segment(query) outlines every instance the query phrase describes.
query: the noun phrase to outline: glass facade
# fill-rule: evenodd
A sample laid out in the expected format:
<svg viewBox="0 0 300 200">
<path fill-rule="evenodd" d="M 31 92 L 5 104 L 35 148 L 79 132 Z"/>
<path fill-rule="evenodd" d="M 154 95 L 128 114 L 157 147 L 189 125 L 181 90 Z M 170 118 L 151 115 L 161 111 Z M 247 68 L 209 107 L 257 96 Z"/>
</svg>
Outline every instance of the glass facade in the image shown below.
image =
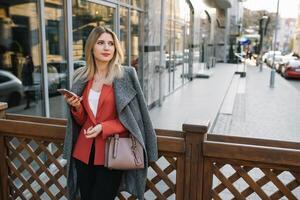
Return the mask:
<svg viewBox="0 0 300 200">
<path fill-rule="evenodd" d="M 124 63 L 125 65 L 129 65 L 129 59 L 128 54 L 129 50 L 128 46 L 129 47 L 128 43 L 129 41 L 128 34 L 129 36 L 129 9 L 124 7 L 121 7 L 120 10 L 120 34 L 119 39 L 124 52 Z"/>
<path fill-rule="evenodd" d="M 69 75 L 68 63 L 71 61 L 67 59 L 68 51 L 67 46 L 72 46 L 72 50 L 71 55 L 74 69 L 85 65 L 85 61 L 84 48 L 86 40 L 90 32 L 95 26 L 104 25 L 110 28 L 117 33 L 125 53 L 125 58 L 124 65 L 132 65 L 138 69 L 141 57 L 143 52 L 141 47 L 142 43 L 139 35 L 142 29 L 141 19 L 143 1 L 139 0 L 106 1 L 98 0 L 74 0 L 70 1 L 64 0 L 46 0 L 42 1 L 36 0 L 18 0 L 8 1 L 0 0 L 0 101 L 7 102 L 9 105 L 7 112 L 29 115 L 35 115 L 51 117 L 66 117 L 66 104 L 63 99 L 57 92 L 57 88 L 69 88 Z M 68 32 L 66 27 L 68 23 L 66 20 L 69 16 L 66 15 L 66 3 L 70 3 L 72 19 L 72 30 Z M 71 44 L 68 44 L 68 37 L 72 36 Z M 44 22 L 39 20 L 43 17 Z M 46 67 L 41 63 L 46 63 Z M 49 110 L 48 114 L 45 110 Z M 47 93 L 45 88 L 48 88 Z"/>
<path fill-rule="evenodd" d="M 191 12 L 187 2 L 179 0 L 166 0 L 166 15 L 165 38 L 165 53 L 167 77 L 165 80 L 166 89 L 165 91 L 165 95 L 169 94 L 181 86 L 188 81 L 188 62 L 190 58 L 189 40 L 191 36 L 190 31 L 190 16 Z"/>
<path fill-rule="evenodd" d="M 152 33 L 158 33 L 160 28 L 159 24 L 160 16 L 156 19 L 143 19 L 144 15 L 143 9 L 146 4 L 144 0 L 22 0 L 0 0 L 0 101 L 7 102 L 9 106 L 8 112 L 20 114 L 62 118 L 66 117 L 66 104 L 62 96 L 57 92 L 58 88 L 69 88 L 70 77 L 75 69 L 86 65 L 84 49 L 87 38 L 91 30 L 96 26 L 103 25 L 112 29 L 118 36 L 125 54 L 124 65 L 131 65 L 137 70 L 142 86 L 146 92 L 145 96 L 152 96 L 148 103 L 150 106 L 155 101 L 157 92 L 160 88 L 156 88 L 156 76 L 145 79 L 154 70 L 156 58 L 147 63 L 143 63 L 153 55 L 155 51 L 159 51 L 156 45 L 152 46 Z M 166 0 L 165 19 L 165 42 L 164 47 L 166 64 L 164 80 L 164 96 L 168 95 L 183 85 L 188 82 L 188 71 L 190 58 L 191 25 L 191 10 L 188 3 L 182 0 Z M 159 9 L 160 3 L 154 3 L 155 7 L 149 7 L 149 12 Z M 144 43 L 149 44 L 150 52 L 144 52 Z M 154 21 L 158 26 L 153 26 Z"/>
<path fill-rule="evenodd" d="M 38 7 L 38 1 L 30 0 L 26 1 L 0 1 L 0 101 L 7 102 L 9 107 L 8 112 L 12 112 L 37 115 L 43 115 L 43 100 L 41 61 L 41 42 L 40 33 L 41 29 L 40 25 Z"/>
<path fill-rule="evenodd" d="M 130 14 L 131 18 L 131 27 L 130 31 L 131 33 L 130 37 L 131 45 L 131 55 L 130 53 L 131 66 L 135 67 L 138 73 L 139 71 L 139 63 L 140 54 L 139 50 L 140 42 L 140 32 L 141 27 L 139 26 L 140 22 L 140 13 L 137 11 L 136 10 L 132 10 Z"/>
<path fill-rule="evenodd" d="M 116 8 L 108 6 L 99 4 L 92 2 L 88 2 L 81 1 L 80 5 L 77 0 L 73 0 L 73 5 L 72 9 L 73 15 L 73 59 L 75 64 L 77 61 L 84 60 L 85 57 L 84 53 L 84 49 L 87 38 L 92 29 L 97 26 L 106 26 L 116 32 Z"/>
</svg>

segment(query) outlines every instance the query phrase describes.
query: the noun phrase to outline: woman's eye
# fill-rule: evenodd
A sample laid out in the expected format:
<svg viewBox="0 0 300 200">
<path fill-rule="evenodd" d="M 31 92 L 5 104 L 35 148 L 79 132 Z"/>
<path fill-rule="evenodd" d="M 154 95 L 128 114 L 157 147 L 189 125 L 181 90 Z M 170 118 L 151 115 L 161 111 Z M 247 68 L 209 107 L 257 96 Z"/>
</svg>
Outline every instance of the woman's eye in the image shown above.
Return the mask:
<svg viewBox="0 0 300 200">
<path fill-rule="evenodd" d="M 104 44 L 104 41 L 98 41 L 97 45 L 98 44 L 102 44 L 100 45 Z"/>
<path fill-rule="evenodd" d="M 113 46 L 115 44 L 112 42 L 107 43 L 111 46 Z"/>
</svg>

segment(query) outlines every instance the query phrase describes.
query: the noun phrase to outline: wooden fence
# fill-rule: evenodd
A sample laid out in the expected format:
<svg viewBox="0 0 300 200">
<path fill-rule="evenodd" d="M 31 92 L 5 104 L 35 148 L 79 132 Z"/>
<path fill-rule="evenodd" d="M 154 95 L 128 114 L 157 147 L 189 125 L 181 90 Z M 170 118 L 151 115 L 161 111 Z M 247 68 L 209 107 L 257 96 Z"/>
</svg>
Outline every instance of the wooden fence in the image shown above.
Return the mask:
<svg viewBox="0 0 300 200">
<path fill-rule="evenodd" d="M 231 199 L 300 199 L 300 143 L 292 142 L 285 142 L 210 134 L 207 134 L 209 122 L 191 121 L 183 125 L 183 131 L 157 130 L 159 155 L 159 160 L 151 165 L 149 169 L 145 199 L 182 199 L 186 200 Z M 0 199 L 67 199 L 66 194 L 65 162 L 61 157 L 66 124 L 66 120 L 10 114 L 5 114 L 6 105 L 0 103 L 0 140 Z M 127 193 L 118 194 L 119 199 L 136 199 Z"/>
</svg>

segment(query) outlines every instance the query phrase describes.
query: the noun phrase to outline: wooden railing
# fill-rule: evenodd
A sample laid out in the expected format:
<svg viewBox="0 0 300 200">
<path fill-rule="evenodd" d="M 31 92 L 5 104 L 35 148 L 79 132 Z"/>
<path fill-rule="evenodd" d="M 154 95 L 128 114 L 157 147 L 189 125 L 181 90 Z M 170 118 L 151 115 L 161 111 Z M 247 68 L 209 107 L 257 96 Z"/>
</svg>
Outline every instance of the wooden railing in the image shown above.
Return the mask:
<svg viewBox="0 0 300 200">
<path fill-rule="evenodd" d="M 159 161 L 150 165 L 146 187 L 145 199 L 183 199 L 187 200 L 232 199 L 300 199 L 300 143 L 246 138 L 211 134 L 207 134 L 209 122 L 191 121 L 183 124 L 183 131 L 157 130 L 158 139 Z M 66 120 L 10 114 L 5 114 L 6 105 L 0 103 L 0 129 L 0 199 L 66 199 L 66 190 L 65 161 L 61 157 L 66 124 Z M 127 193 L 118 194 L 119 199 L 136 199 Z"/>
</svg>

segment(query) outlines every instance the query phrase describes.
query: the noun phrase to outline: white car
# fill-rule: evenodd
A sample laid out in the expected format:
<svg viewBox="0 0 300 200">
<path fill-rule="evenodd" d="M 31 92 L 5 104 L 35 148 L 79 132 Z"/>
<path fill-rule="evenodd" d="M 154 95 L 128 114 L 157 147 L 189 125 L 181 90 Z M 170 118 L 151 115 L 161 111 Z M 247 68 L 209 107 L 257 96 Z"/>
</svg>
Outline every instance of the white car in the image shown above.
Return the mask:
<svg viewBox="0 0 300 200">
<path fill-rule="evenodd" d="M 274 52 L 276 57 L 278 55 L 279 56 L 283 54 L 279 51 L 274 51 L 276 52 L 272 51 L 269 51 L 265 53 L 262 57 L 263 62 L 265 62 L 266 63 L 268 59 L 270 59 L 272 56 L 273 58 Z"/>
<path fill-rule="evenodd" d="M 0 70 L 0 101 L 5 102 L 7 102 L 9 107 L 11 107 L 19 105 L 24 95 L 23 86 L 21 81 L 16 76 L 9 72 L 4 70 Z"/>
</svg>

